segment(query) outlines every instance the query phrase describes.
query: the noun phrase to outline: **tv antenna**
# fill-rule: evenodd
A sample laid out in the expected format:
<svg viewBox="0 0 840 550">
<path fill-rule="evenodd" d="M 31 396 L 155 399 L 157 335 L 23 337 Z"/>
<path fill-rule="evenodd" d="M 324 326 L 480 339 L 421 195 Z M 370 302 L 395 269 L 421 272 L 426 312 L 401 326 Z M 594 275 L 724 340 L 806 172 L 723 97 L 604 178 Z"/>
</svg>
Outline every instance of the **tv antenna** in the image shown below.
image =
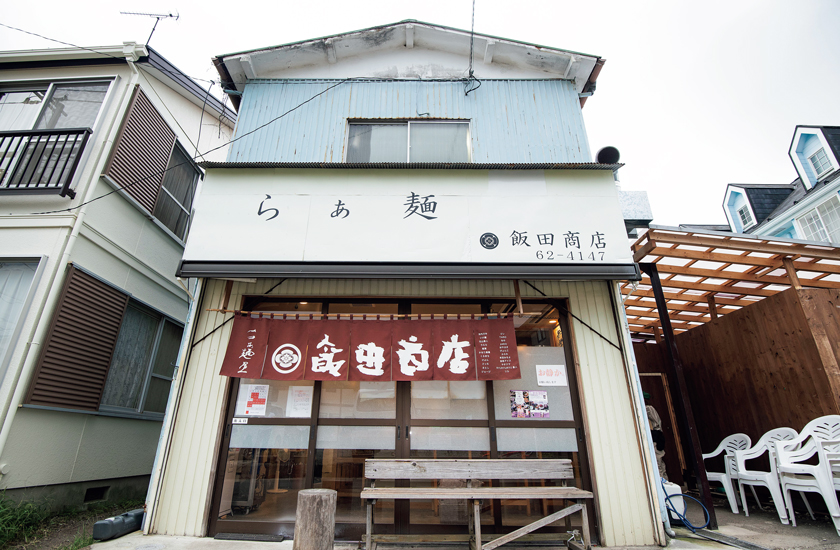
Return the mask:
<svg viewBox="0 0 840 550">
<path fill-rule="evenodd" d="M 148 45 L 157 25 L 162 19 L 173 18 L 177 21 L 181 15 L 177 14 L 156 14 L 150 13 L 128 12 L 120 12 L 120 14 L 127 15 L 132 15 L 154 17 L 156 21 L 146 43 Z"/>
</svg>

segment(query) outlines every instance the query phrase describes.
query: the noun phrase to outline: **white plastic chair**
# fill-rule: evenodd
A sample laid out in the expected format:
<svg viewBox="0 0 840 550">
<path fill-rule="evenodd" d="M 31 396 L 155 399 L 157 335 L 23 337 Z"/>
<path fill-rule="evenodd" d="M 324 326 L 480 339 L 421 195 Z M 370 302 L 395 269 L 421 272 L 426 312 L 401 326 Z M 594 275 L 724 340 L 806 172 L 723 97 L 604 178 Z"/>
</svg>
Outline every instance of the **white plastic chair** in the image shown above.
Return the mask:
<svg viewBox="0 0 840 550">
<path fill-rule="evenodd" d="M 734 452 L 738 477 L 741 503 L 746 515 L 749 516 L 744 487 L 748 484 L 759 507 L 763 510 L 755 492 L 754 486 L 763 486 L 769 490 L 781 523 L 787 525 L 789 521 L 786 511 L 786 506 L 780 484 L 777 463 L 776 442 L 792 440 L 798 436 L 796 430 L 786 427 L 771 430 L 765 433 L 755 445 L 745 450 L 738 450 Z M 746 468 L 746 461 L 761 457 L 765 452 L 768 453 L 770 471 L 752 470 Z M 813 519 L 813 513 L 804 493 L 800 493 L 809 511 Z"/>
<path fill-rule="evenodd" d="M 745 434 L 741 433 L 737 433 L 724 438 L 718 446 L 713 452 L 706 454 L 701 454 L 704 460 L 715 457 L 725 452 L 724 465 L 724 472 L 711 472 L 706 470 L 707 479 L 710 481 L 716 481 L 722 484 L 733 514 L 738 514 L 738 507 L 733 484 L 732 482 L 738 479 L 738 473 L 734 453 L 736 451 L 742 451 L 748 449 L 751 445 L 751 439 Z"/>
<path fill-rule="evenodd" d="M 778 468 L 781 487 L 789 517 L 793 525 L 797 526 L 790 495 L 791 490 L 819 493 L 823 497 L 839 536 L 840 534 L 840 505 L 835 491 L 840 489 L 840 415 L 829 415 L 811 421 L 802 431 L 798 437 L 788 441 L 780 441 L 776 443 L 778 460 Z M 803 463 L 816 454 L 819 458 L 819 463 L 815 465 Z"/>
</svg>

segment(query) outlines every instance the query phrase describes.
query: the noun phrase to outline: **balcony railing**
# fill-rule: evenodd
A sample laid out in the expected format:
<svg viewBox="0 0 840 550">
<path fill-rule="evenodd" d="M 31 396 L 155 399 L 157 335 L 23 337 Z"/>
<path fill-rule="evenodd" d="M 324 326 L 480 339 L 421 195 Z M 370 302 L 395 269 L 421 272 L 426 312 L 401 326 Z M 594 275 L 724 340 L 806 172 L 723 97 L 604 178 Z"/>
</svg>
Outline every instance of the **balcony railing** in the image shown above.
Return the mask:
<svg viewBox="0 0 840 550">
<path fill-rule="evenodd" d="M 91 132 L 88 127 L 56 130 L 0 131 L 0 193 L 10 193 L 27 194 L 42 193 L 49 194 L 56 193 L 62 196 L 75 197 L 75 192 L 69 187 Z"/>
</svg>

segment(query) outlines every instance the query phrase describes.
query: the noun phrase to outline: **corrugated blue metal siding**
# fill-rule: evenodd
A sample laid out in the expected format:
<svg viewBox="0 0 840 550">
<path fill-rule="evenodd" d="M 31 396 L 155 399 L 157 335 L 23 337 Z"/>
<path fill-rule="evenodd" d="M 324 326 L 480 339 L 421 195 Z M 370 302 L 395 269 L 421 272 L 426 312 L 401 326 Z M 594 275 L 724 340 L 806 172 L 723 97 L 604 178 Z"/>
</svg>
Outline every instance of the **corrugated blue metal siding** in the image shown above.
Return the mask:
<svg viewBox="0 0 840 550">
<path fill-rule="evenodd" d="M 244 91 L 235 135 L 244 137 L 231 145 L 228 162 L 343 162 L 347 119 L 403 119 L 407 118 L 462 119 L 471 121 L 472 161 L 479 163 L 509 163 L 592 162 L 577 93 L 569 81 L 483 81 L 479 89 L 465 97 L 463 82 L 356 81 L 343 83 L 298 108 L 281 119 L 249 135 L 245 135 L 334 85 L 337 81 L 266 81 L 249 82 Z"/>
</svg>

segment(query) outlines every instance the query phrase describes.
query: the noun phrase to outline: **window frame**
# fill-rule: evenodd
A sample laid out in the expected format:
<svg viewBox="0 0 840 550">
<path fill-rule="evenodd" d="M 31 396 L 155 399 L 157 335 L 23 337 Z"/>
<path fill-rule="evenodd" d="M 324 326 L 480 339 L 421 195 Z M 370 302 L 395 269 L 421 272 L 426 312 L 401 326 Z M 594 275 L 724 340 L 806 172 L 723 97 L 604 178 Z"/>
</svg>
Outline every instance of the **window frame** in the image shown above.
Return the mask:
<svg viewBox="0 0 840 550">
<path fill-rule="evenodd" d="M 754 220 L 748 204 L 745 204 L 739 208 L 738 208 L 736 212 L 742 225 L 742 229 L 745 230 L 755 225 L 755 220 Z"/>
<path fill-rule="evenodd" d="M 187 210 L 164 185 L 166 177 L 166 172 L 161 182 L 157 198 L 155 202 L 155 206 L 149 215 L 154 222 L 168 234 L 184 246 L 189 233 L 192 219 L 192 214 L 193 204 Z M 168 196 L 187 216 L 187 222 L 185 227 L 183 236 L 177 235 L 163 220 L 156 216 L 154 210 L 156 210 L 162 192 L 165 192 Z M 192 201 L 193 203 L 198 193 L 198 186 L 204 177 L 204 173 L 191 156 L 181 144 L 177 136 L 167 161 L 167 174 L 169 170 L 169 164 L 172 160 L 173 155 L 176 149 L 180 150 L 196 174 L 193 184 Z M 146 209 L 141 206 L 142 210 L 147 212 Z M 121 195 L 128 196 L 126 193 Z"/>
<path fill-rule="evenodd" d="M 837 201 L 837 209 L 840 209 L 840 197 L 835 193 L 830 197 L 804 212 L 795 218 L 795 222 L 796 230 L 803 240 L 807 240 L 812 242 L 829 243 L 836 242 L 831 240 L 831 233 L 834 231 L 830 231 L 819 209 L 821 207 L 832 201 Z M 826 241 L 820 240 L 815 240 L 807 237 L 802 220 L 804 217 L 814 214 L 821 225 L 820 230 L 826 234 Z M 840 228 L 833 230 L 840 232 Z"/>
<path fill-rule="evenodd" d="M 345 130 L 345 142 L 343 163 L 348 163 L 347 157 L 349 153 L 350 125 L 407 125 L 406 148 L 406 154 L 405 163 L 410 163 L 411 145 L 411 124 L 463 124 L 467 125 L 467 152 L 468 158 L 467 163 L 473 163 L 471 131 L 472 119 L 427 119 L 348 119 Z"/>
<path fill-rule="evenodd" d="M 22 305 L 21 310 L 15 321 L 8 347 L 0 357 L 0 383 L 1 385 L 8 371 L 12 356 L 15 352 L 20 335 L 26 318 L 30 309 L 36 290 L 40 284 L 40 280 L 46 267 L 47 260 L 47 256 L 33 257 L 4 256 L 0 258 L 0 263 L 10 262 L 31 263 L 37 263 L 37 265 Z"/>
<path fill-rule="evenodd" d="M 45 90 L 43 99 L 40 106 L 38 113 L 33 122 L 27 129 L 19 129 L 19 131 L 34 130 L 41 119 L 58 86 L 63 86 L 76 84 L 87 85 L 92 85 L 99 84 L 108 85 L 96 116 L 93 122 L 89 127 L 92 131 L 98 126 L 103 115 L 103 107 L 107 105 L 113 89 L 114 78 L 94 78 L 92 79 L 78 79 L 38 81 L 11 83 L 0 83 L 0 94 L 20 92 L 31 92 Z M 2 127 L 0 131 L 5 131 Z"/>
<path fill-rule="evenodd" d="M 132 306 L 138 309 L 143 313 L 158 316 L 158 322 L 149 359 L 144 368 L 143 380 L 138 399 L 138 404 L 135 408 L 112 405 L 103 405 L 101 396 L 98 414 L 106 416 L 124 417 L 151 420 L 163 420 L 165 413 L 145 411 L 151 379 L 155 377 L 168 380 L 171 384 L 177 374 L 177 355 L 175 359 L 176 363 L 172 378 L 156 375 L 153 371 L 165 325 L 168 321 L 183 329 L 181 338 L 183 343 L 183 334 L 184 324 L 141 301 L 129 296 L 129 301 L 126 307 L 126 311 Z M 108 386 L 108 377 L 103 386 L 103 396 Z M 120 327 L 121 332 L 126 315 L 124 311 Z M 109 367 L 109 375 L 113 360 L 112 355 L 112 363 Z M 115 345 L 115 352 L 119 341 Z"/>
<path fill-rule="evenodd" d="M 825 147 L 821 147 L 811 155 L 808 156 L 808 160 L 811 166 L 815 173 L 817 180 L 819 180 L 823 176 L 833 171 L 834 167 L 831 162 L 826 151 L 825 152 Z M 815 157 L 817 157 L 821 152 L 827 166 L 822 171 L 818 171 L 817 166 L 814 161 Z"/>
</svg>

